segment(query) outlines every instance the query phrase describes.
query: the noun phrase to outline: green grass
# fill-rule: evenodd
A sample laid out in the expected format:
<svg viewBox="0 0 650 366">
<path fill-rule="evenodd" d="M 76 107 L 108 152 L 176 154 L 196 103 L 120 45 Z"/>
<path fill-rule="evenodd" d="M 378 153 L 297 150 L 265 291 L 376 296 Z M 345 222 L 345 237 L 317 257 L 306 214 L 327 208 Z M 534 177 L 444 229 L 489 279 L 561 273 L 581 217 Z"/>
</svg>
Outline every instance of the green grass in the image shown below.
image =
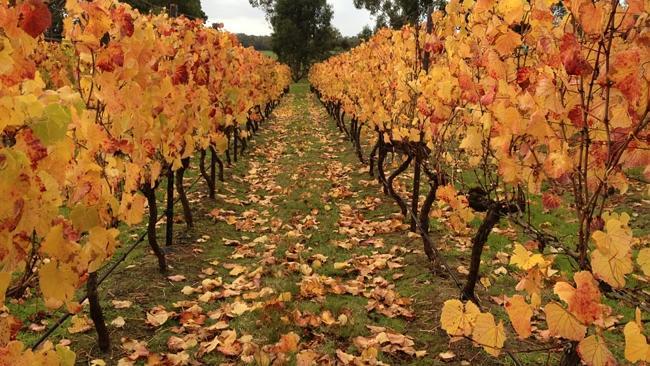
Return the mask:
<svg viewBox="0 0 650 366">
<path fill-rule="evenodd" d="M 225 172 L 226 182 L 218 182 L 218 193 L 244 201 L 255 195 L 262 197 L 277 195 L 270 207 L 249 204 L 241 206 L 225 202 L 222 197 L 213 202 L 205 196 L 206 186 L 202 180 L 190 193 L 196 227 L 187 231 L 182 223 L 175 224 L 175 244 L 169 251 L 170 274 L 184 274 L 188 280 L 174 284 L 157 273 L 157 264 L 146 243 L 142 243 L 99 289 L 107 322 L 121 315 L 127 322 L 123 330 L 110 327 L 113 350 L 107 355 L 96 350 L 94 333 L 68 335 L 66 322 L 51 338 L 55 343 L 64 338 L 71 340 L 81 365 L 95 358 L 102 358 L 112 365 L 125 354 L 120 348 L 120 339 L 124 337 L 147 341 L 151 352 L 167 353 L 167 340 L 178 321 L 174 320 L 157 329 L 145 325 L 146 312 L 156 305 L 163 305 L 170 311 L 176 301 L 193 299 L 179 293 L 184 285 L 197 286 L 204 277 L 200 270 L 210 267 L 228 284 L 234 280 L 222 264 L 231 263 L 246 266 L 250 272 L 261 265 L 259 256 L 266 248 L 262 243 L 255 246 L 256 258 L 229 259 L 235 248 L 223 244 L 223 237 L 247 243 L 262 235 L 270 237 L 275 263 L 262 266 L 264 271 L 259 280 L 260 288 L 271 287 L 277 294 L 290 292 L 293 300 L 270 309 L 257 310 L 229 320 L 230 327 L 240 335 L 251 334 L 258 345 L 273 345 L 283 333 L 295 332 L 316 351 L 334 357 L 337 349 L 358 355 L 359 351 L 353 342 L 354 337 L 371 335 L 368 326 L 381 326 L 414 337 L 417 349 L 428 350 L 427 357 L 420 359 L 400 355 L 380 354 L 380 360 L 391 364 L 410 365 L 441 365 L 438 354 L 452 348 L 459 358 L 483 365 L 513 364 L 508 358 L 493 359 L 464 341 L 449 345 L 449 337 L 439 327 L 440 311 L 445 300 L 458 297 L 459 291 L 443 269 L 433 269 L 423 253 L 421 239 L 408 237 L 406 231 L 375 235 L 386 243 L 383 248 L 357 246 L 347 250 L 336 246 L 333 241 L 351 241 L 350 237 L 339 232 L 340 205 L 347 204 L 357 209 L 364 219 L 377 222 L 392 217 L 399 211 L 390 198 L 383 195 L 378 184 L 362 169 L 353 148 L 323 111 L 309 91 L 309 85 L 303 82 L 291 85 L 290 95 L 276 117 L 264 123 L 244 155 Z M 333 264 L 357 257 L 390 252 L 392 248 L 403 247 L 403 267 L 371 274 L 387 279 L 400 295 L 411 298 L 414 318 L 388 317 L 366 309 L 368 298 L 361 296 L 328 294 L 322 298 L 304 298 L 299 291 L 303 273 L 289 268 L 286 254 L 298 245 L 305 247 L 296 262 L 309 265 L 312 255 L 320 254 L 329 258 L 318 268 L 312 268 L 315 274 L 331 277 L 344 283 L 357 277 L 359 272 L 335 268 Z M 479 295 L 499 320 L 508 318 L 500 306 L 490 306 L 489 296 L 515 293 L 518 278 L 512 274 L 496 276 L 492 271 L 501 266 L 513 271 L 507 264 L 493 262 L 499 252 L 509 252 L 514 239 L 522 243 L 529 239 L 518 229 L 512 234 L 492 233 L 483 255 L 482 275 L 489 277 L 493 284 L 486 290 L 479 285 Z M 294 226 L 315 209 L 318 227 L 304 230 L 305 236 L 295 238 L 287 236 L 285 226 L 276 233 L 261 229 L 264 225 L 256 225 L 252 231 L 242 231 L 224 222 L 214 220 L 206 215 L 214 208 L 234 211 L 238 217 L 248 210 L 258 209 L 258 218 L 275 219 Z M 573 246 L 576 227 L 570 220 L 573 214 L 566 208 L 544 213 L 539 200 L 532 202 L 531 222 L 545 227 Z M 468 266 L 469 252 L 460 250 L 444 223 L 431 220 L 431 236 L 453 270 L 459 265 Z M 28 323 L 45 318 L 51 325 L 61 313 L 48 313 L 35 296 L 20 303 L 9 303 L 10 311 Z M 335 318 L 344 313 L 349 321 L 344 325 L 299 327 L 291 318 L 296 311 L 316 315 L 329 310 Z M 243 180 L 253 166 L 266 168 L 262 181 L 281 187 L 281 192 L 272 192 L 263 183 L 253 188 Z M 634 221 L 635 234 L 648 235 L 650 215 L 639 215 Z M 120 236 L 124 250 L 145 228 L 140 226 L 125 230 Z M 201 359 L 206 365 L 237 361 L 214 351 Z M 350 171 L 334 183 L 325 175 L 335 164 L 341 164 Z M 349 187 L 354 196 L 344 199 L 333 199 L 327 195 L 338 185 Z M 545 362 L 545 353 L 518 356 L 524 365 L 536 365 Z M 23 328 L 17 337 L 30 345 L 41 335 Z M 206 313 L 218 309 L 233 298 L 200 305 Z M 111 304 L 113 299 L 134 301 L 130 309 L 115 310 Z M 272 165 L 264 153 L 279 146 L 285 148 Z M 639 210 L 634 205 L 639 199 L 639 194 L 623 198 L 622 207 Z M 359 208 L 368 196 L 382 201 L 373 209 Z M 558 255 L 555 263 L 564 271 L 572 271 L 571 262 Z M 197 174 L 196 158 L 187 174 L 187 182 L 193 181 Z M 629 319 L 632 309 L 608 302 Z M 165 188 L 163 183 L 158 191 L 161 211 Z M 509 220 L 503 219 L 498 227 L 502 230 L 510 229 Z M 163 243 L 164 225 L 159 228 L 159 242 Z M 405 174 L 401 181 L 410 188 L 409 175 Z M 204 234 L 210 237 L 205 243 L 196 243 Z M 508 342 L 516 342 L 510 329 Z M 475 229 L 479 224 L 478 217 L 473 224 Z M 179 215 L 181 208 L 178 204 L 175 209 Z M 620 336 L 612 340 L 620 343 Z M 208 319 L 206 326 L 215 322 Z M 291 111 L 291 117 L 282 114 Z"/>
<path fill-rule="evenodd" d="M 272 59 L 277 60 L 278 57 L 276 53 L 270 50 L 263 50 L 265 51 L 261 51 L 261 53 L 272 58 Z"/>
</svg>

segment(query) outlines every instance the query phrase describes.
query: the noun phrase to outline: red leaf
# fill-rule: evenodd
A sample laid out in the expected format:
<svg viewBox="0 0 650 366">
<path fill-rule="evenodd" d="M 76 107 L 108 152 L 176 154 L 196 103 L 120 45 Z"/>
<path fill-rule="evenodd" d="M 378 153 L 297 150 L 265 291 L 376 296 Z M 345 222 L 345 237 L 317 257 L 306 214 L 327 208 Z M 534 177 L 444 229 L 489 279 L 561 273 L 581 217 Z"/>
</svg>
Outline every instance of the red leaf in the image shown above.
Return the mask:
<svg viewBox="0 0 650 366">
<path fill-rule="evenodd" d="M 517 70 L 517 82 L 522 89 L 527 89 L 530 84 L 531 80 L 530 80 L 533 73 L 533 69 L 529 67 L 522 67 Z"/>
<path fill-rule="evenodd" d="M 113 17 L 119 25 L 121 33 L 124 36 L 131 37 L 134 32 L 134 25 L 133 18 L 130 13 L 127 12 L 125 7 L 122 6 L 112 11 Z"/>
<path fill-rule="evenodd" d="M 542 203 L 545 210 L 550 210 L 555 209 L 559 207 L 561 203 L 561 197 L 558 196 L 554 194 L 548 192 L 543 194 L 542 199 Z"/>
<path fill-rule="evenodd" d="M 173 85 L 184 84 L 188 82 L 189 78 L 189 74 L 186 66 L 185 65 L 182 65 L 178 66 L 175 72 L 172 77 L 172 81 Z"/>
<path fill-rule="evenodd" d="M 120 45 L 112 43 L 106 48 L 106 50 L 102 52 L 98 58 L 97 65 L 98 68 L 103 71 L 110 72 L 114 71 L 116 67 L 122 67 L 124 63 L 124 53 Z"/>
<path fill-rule="evenodd" d="M 52 17 L 47 5 L 42 2 L 42 0 L 28 0 L 23 3 L 20 10 L 22 19 L 20 26 L 24 31 L 34 38 L 38 37 L 41 34 L 48 28 L 49 28 L 52 22 Z"/>
<path fill-rule="evenodd" d="M 581 128 L 585 126 L 584 116 L 582 107 L 580 105 L 576 105 L 569 111 L 568 116 L 575 127 Z"/>
<path fill-rule="evenodd" d="M 563 36 L 560 47 L 563 64 L 568 75 L 580 75 L 585 76 L 591 74 L 593 70 L 592 66 L 590 65 L 582 55 L 581 49 L 581 45 L 573 34 L 568 33 Z"/>
</svg>

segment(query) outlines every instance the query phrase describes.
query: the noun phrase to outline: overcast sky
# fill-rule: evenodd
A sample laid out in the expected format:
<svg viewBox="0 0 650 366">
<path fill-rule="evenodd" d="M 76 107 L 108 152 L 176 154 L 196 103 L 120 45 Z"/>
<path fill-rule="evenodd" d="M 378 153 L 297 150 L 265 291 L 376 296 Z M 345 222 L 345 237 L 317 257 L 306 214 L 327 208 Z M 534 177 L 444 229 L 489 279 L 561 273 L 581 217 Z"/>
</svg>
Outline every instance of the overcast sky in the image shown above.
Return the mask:
<svg viewBox="0 0 650 366">
<path fill-rule="evenodd" d="M 215 22 L 224 23 L 226 29 L 231 32 L 236 33 L 243 33 L 255 35 L 267 35 L 271 33 L 270 25 L 266 22 L 265 15 L 261 10 L 252 7 L 248 0 L 201 0 L 204 12 L 208 15 L 208 24 Z M 349 36 L 358 34 L 365 25 L 372 25 L 374 22 L 367 11 L 356 9 L 353 4 L 353 0 L 328 0 L 328 3 L 332 5 L 334 10 L 333 25 L 340 30 L 343 35 Z"/>
</svg>

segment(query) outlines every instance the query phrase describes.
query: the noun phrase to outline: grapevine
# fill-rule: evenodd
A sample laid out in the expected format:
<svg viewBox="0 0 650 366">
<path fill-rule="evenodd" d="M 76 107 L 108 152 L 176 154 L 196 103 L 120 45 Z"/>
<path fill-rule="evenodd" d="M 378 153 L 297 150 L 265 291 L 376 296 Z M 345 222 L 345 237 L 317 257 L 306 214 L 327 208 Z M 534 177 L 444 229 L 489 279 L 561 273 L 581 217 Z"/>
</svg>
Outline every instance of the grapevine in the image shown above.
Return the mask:
<svg viewBox="0 0 650 366">
<path fill-rule="evenodd" d="M 243 144 L 276 104 L 290 81 L 288 68 L 252 50 L 240 46 L 234 35 L 218 29 L 207 28 L 197 21 L 160 15 L 141 15 L 127 5 L 110 0 L 91 1 L 67 1 L 64 39 L 59 43 L 46 43 L 42 35 L 52 21 L 46 4 L 39 0 L 0 3 L 0 99 L 2 144 L 0 148 L 0 186 L 5 200 L 0 211 L 0 297 L 3 303 L 8 289 L 21 290 L 35 275 L 45 304 L 51 311 L 64 307 L 68 313 L 79 313 L 81 306 L 75 299 L 75 291 L 87 282 L 92 316 L 98 328 L 101 347 L 101 309 L 92 307 L 97 303 L 97 272 L 112 256 L 119 245 L 119 227 L 140 224 L 149 203 L 149 241 L 160 262 L 160 271 L 167 271 L 165 256 L 155 239 L 157 216 L 155 190 L 165 174 L 182 183 L 183 175 L 196 151 L 213 151 L 212 170 L 220 154 L 226 153 L 230 139 Z M 0 339 L 0 364 L 73 364 L 75 355 L 69 349 L 47 343 L 36 351 L 26 350 L 22 342 L 14 341 L 17 319 L 5 314 L 0 320 L 3 329 L 11 329 L 9 339 Z M 191 226 L 189 206 L 184 198 L 185 221 Z M 213 196 L 216 184 L 214 174 L 208 178 Z M 182 200 L 185 194 L 181 183 L 177 188 Z M 16 277 L 25 280 L 15 287 Z"/>
<path fill-rule="evenodd" d="M 471 266 L 459 299 L 447 300 L 441 313 L 441 327 L 453 338 L 467 338 L 493 356 L 510 351 L 513 339 L 506 330 L 509 324 L 516 338 L 552 343 L 549 349 L 562 350 L 553 339 L 569 342 L 561 357 L 562 364 L 615 365 L 613 335 L 625 337 L 624 356 L 628 362 L 647 362 L 648 347 L 644 327 L 644 297 L 630 278 L 647 273 L 647 244 L 635 238 L 629 225 L 630 216 L 610 205 L 612 192 L 626 193 L 634 167 L 649 177 L 649 70 L 647 2 L 579 1 L 557 6 L 551 1 L 505 1 L 449 2 L 443 10 L 433 12 L 427 23 L 396 30 L 381 30 L 365 44 L 315 66 L 309 75 L 312 86 L 342 131 L 349 134 L 361 156 L 361 129 L 371 141 L 370 172 L 376 167 L 385 192 L 392 196 L 415 227 L 426 237 L 432 205 L 451 209 L 450 228 L 460 233 L 473 230 Z M 509 265 L 519 270 L 520 281 L 502 304 L 510 322 L 497 321 L 480 300 L 474 289 L 480 277 L 481 255 L 491 231 L 503 219 L 527 234 L 528 243 L 513 242 Z M 535 225 L 529 215 L 536 201 L 551 212 L 565 206 L 579 224 L 573 241 Z M 393 187 L 394 178 L 413 165 L 414 178 L 410 209 Z M 637 308 L 634 318 L 625 318 L 609 301 L 632 295 L 627 304 Z M 401 166 L 387 176 L 384 164 L 388 153 L 406 156 Z M 429 179 L 429 189 L 423 205 L 419 207 L 420 174 Z M 425 239 L 425 251 L 434 262 L 438 251 Z M 558 263 L 559 257 L 569 258 L 570 268 Z M 478 217 L 481 225 L 476 230 L 469 224 Z M 536 331 L 532 325 L 537 319 L 542 323 Z"/>
</svg>

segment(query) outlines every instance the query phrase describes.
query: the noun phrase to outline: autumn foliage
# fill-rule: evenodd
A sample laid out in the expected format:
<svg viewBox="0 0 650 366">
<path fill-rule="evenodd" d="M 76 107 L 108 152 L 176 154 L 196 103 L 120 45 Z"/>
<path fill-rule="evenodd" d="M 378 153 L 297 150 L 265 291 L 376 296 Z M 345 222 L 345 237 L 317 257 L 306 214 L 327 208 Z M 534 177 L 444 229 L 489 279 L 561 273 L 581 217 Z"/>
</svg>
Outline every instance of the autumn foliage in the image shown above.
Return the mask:
<svg viewBox="0 0 650 366">
<path fill-rule="evenodd" d="M 19 275 L 38 273 L 40 291 L 47 308 L 54 310 L 64 307 L 73 314 L 82 309 L 75 299 L 76 290 L 111 258 L 118 245 L 118 224 L 134 225 L 142 222 L 146 201 L 141 192 L 143 188 L 156 186 L 163 169 L 177 170 L 195 151 L 208 149 L 223 152 L 227 143 L 226 133 L 247 136 L 246 123 L 259 118 L 259 107 L 279 98 L 289 81 L 289 70 L 264 55 L 240 46 L 234 36 L 183 18 L 171 19 L 166 16 L 142 16 L 125 4 L 110 0 L 67 2 L 64 40 L 60 43 L 45 43 L 41 35 L 52 21 L 47 5 L 39 0 L 0 3 L 0 184 L 3 200 L 0 210 L 0 300 L 4 303 L 5 293 Z M 0 364 L 69 365 L 74 363 L 74 354 L 62 347 L 47 344 L 37 352 L 25 351 L 13 332 L 4 332 L 16 320 L 5 314 L 0 319 Z"/>
<path fill-rule="evenodd" d="M 496 221 L 503 216 L 529 236 L 528 244 L 511 243 L 510 266 L 518 270 L 519 283 L 507 295 L 502 305 L 510 323 L 505 323 L 471 301 L 449 300 L 444 304 L 440 325 L 453 339 L 467 338 L 493 356 L 516 349 L 508 345 L 514 337 L 553 344 L 555 338 L 570 342 L 566 354 L 577 354 L 586 365 L 615 365 L 611 336 L 625 336 L 625 358 L 631 362 L 648 361 L 648 349 L 641 310 L 634 319 L 625 319 L 618 309 L 606 305 L 606 298 L 619 299 L 614 294 L 640 294 L 630 278 L 649 273 L 647 244 L 635 239 L 629 224 L 630 216 L 609 204 L 612 192 L 625 193 L 628 189 L 630 172 L 635 169 L 650 179 L 650 68 L 650 24 L 647 1 L 570 1 L 559 7 L 553 1 L 450 1 L 444 10 L 434 12 L 427 24 L 395 30 L 381 30 L 365 44 L 313 67 L 309 78 L 322 101 L 364 128 L 368 136 L 414 159 L 425 152 L 422 166 L 431 177 L 437 200 L 454 211 L 448 225 L 456 232 L 466 232 L 475 216 L 471 193 L 480 192 L 485 211 L 498 211 Z M 562 207 L 570 211 L 578 227 L 572 239 L 560 238 L 528 221 L 532 202 L 541 202 L 544 210 L 552 212 Z M 633 295 L 628 304 L 639 305 L 646 297 Z M 468 174 L 480 189 L 469 190 Z M 569 258 L 570 266 L 558 264 L 559 257 Z"/>
</svg>

